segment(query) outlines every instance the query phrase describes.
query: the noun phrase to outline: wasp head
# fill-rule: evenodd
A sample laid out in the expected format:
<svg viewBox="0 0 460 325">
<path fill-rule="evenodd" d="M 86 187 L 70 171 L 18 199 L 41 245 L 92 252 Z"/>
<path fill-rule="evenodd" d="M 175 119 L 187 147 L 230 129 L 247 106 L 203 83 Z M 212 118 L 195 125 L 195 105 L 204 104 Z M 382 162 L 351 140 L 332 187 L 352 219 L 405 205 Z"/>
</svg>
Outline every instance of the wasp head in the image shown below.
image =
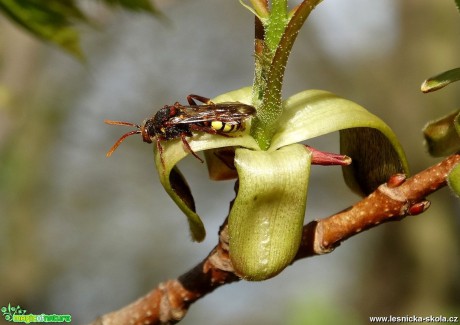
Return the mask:
<svg viewBox="0 0 460 325">
<path fill-rule="evenodd" d="M 126 133 L 119 138 L 106 154 L 107 157 L 110 157 L 112 154 L 125 139 L 130 136 L 136 134 L 141 134 L 143 141 L 148 143 L 152 143 L 152 138 L 155 134 L 151 135 L 149 132 L 150 129 L 148 124 L 150 119 L 147 119 L 140 125 L 133 123 L 120 121 L 104 120 L 105 123 L 111 125 L 119 125 L 136 127 L 137 129 Z"/>
</svg>

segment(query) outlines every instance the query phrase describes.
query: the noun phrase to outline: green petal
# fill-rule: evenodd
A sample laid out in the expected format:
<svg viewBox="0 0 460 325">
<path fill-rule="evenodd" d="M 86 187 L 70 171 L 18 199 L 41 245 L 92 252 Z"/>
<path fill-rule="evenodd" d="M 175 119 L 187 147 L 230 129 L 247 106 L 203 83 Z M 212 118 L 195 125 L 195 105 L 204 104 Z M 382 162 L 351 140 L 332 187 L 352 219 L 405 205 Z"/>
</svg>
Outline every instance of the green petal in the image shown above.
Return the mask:
<svg viewBox="0 0 460 325">
<path fill-rule="evenodd" d="M 456 164 L 449 174 L 447 180 L 448 180 L 448 184 L 451 190 L 459 197 L 460 197 L 460 163 L 458 164 Z"/>
<path fill-rule="evenodd" d="M 165 163 L 164 169 L 162 165 L 159 153 L 154 146 L 155 156 L 155 162 L 161 182 L 167 192 L 178 206 L 187 216 L 189 223 L 192 239 L 196 241 L 203 241 L 205 232 L 204 227 L 199 217 L 186 201 L 171 184 L 170 174 L 178 162 L 189 154 L 186 150 L 181 140 L 171 140 L 166 142 L 162 142 L 163 150 L 163 156 Z M 189 142 L 190 146 L 194 152 L 223 147 L 239 146 L 243 143 L 250 148 L 257 148 L 257 145 L 252 137 L 248 135 L 238 136 L 229 138 L 207 134 L 196 134 Z"/>
<path fill-rule="evenodd" d="M 238 194 L 229 216 L 229 234 L 230 256 L 236 272 L 242 277 L 249 280 L 263 280 L 275 276 L 291 263 L 297 252 L 301 239 L 303 223 L 305 213 L 308 183 L 310 170 L 311 154 L 303 145 L 294 144 L 275 151 L 253 151 L 245 149 L 237 149 L 235 163 L 239 176 L 239 187 Z"/>
<path fill-rule="evenodd" d="M 182 211 L 186 214 L 189 224 L 191 234 L 193 241 L 202 241 L 205 236 L 205 229 L 200 217 L 196 214 L 190 191 L 184 179 L 175 165 L 189 154 L 184 147 L 182 140 L 177 140 L 162 141 L 163 155 L 165 166 L 162 165 L 159 153 L 154 145 L 155 157 L 155 162 L 160 180 L 166 191 Z M 197 133 L 187 141 L 194 152 L 225 147 L 244 147 L 252 149 L 258 149 L 257 142 L 246 132 L 229 137 L 226 137 L 204 133 Z M 251 88 L 247 87 L 242 89 L 227 93 L 213 99 L 214 102 L 238 101 L 246 104 L 250 104 L 251 92 Z"/>
<path fill-rule="evenodd" d="M 456 69 L 449 70 L 437 75 L 430 78 L 424 81 L 421 87 L 422 92 L 426 93 L 438 90 L 456 81 L 460 80 L 460 68 L 456 68 Z"/>
<path fill-rule="evenodd" d="M 353 160 L 352 165 L 343 168 L 346 182 L 354 190 L 360 193 L 368 193 L 377 185 L 386 181 L 389 176 L 396 172 L 408 172 L 407 164 L 403 150 L 393 132 L 382 120 L 354 102 L 344 99 L 326 91 L 318 90 L 307 90 L 291 97 L 284 102 L 284 112 L 280 120 L 280 124 L 273 138 L 270 150 L 274 150 L 289 144 L 303 141 L 332 132 L 347 129 L 341 133 L 342 153 L 350 156 Z"/>
<path fill-rule="evenodd" d="M 200 218 L 196 213 L 195 204 L 191 191 L 185 179 L 179 169 L 175 166 L 171 171 L 169 175 L 169 182 L 170 188 L 166 189 L 167 192 L 184 213 L 186 213 L 188 220 L 191 234 L 194 241 L 200 242 L 204 239 L 206 234 L 204 226 Z"/>
<path fill-rule="evenodd" d="M 240 89 L 239 89 L 222 94 L 212 99 L 213 103 L 232 102 L 238 102 L 249 105 L 252 105 L 252 88 L 251 86 L 247 86 Z"/>
</svg>

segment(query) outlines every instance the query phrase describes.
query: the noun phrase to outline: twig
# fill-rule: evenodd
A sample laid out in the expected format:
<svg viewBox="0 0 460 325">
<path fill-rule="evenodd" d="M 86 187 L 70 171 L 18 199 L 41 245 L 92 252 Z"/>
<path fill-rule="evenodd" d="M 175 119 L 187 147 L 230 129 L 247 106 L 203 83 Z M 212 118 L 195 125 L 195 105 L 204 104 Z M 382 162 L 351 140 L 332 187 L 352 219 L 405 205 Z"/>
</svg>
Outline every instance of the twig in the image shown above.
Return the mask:
<svg viewBox="0 0 460 325">
<path fill-rule="evenodd" d="M 304 226 L 302 243 L 295 260 L 331 252 L 344 240 L 373 227 L 385 222 L 400 220 L 406 216 L 422 213 L 431 205 L 424 197 L 446 186 L 446 177 L 455 164 L 460 163 L 460 154 L 456 154 L 447 158 L 438 164 L 427 169 L 406 180 L 405 176 L 400 174 L 392 176 L 388 182 L 380 186 L 371 194 L 348 209 L 324 219 L 313 221 Z M 237 281 L 240 279 L 234 272 L 228 253 L 228 238 L 226 222 L 221 228 L 219 234 L 219 243 L 203 261 L 179 278 L 161 283 L 149 293 L 135 302 L 121 309 L 102 316 L 96 320 L 90 325 L 161 324 L 174 324 L 181 320 L 194 302 L 222 285 Z"/>
</svg>

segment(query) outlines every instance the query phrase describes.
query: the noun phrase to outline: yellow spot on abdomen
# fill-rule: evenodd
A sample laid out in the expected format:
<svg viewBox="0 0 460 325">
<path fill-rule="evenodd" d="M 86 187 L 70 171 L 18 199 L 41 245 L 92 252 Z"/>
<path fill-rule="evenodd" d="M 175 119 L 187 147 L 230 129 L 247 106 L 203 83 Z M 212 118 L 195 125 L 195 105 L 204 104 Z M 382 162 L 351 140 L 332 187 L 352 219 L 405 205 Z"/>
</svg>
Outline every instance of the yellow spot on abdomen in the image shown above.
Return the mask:
<svg viewBox="0 0 460 325">
<path fill-rule="evenodd" d="M 214 130 L 224 132 L 231 132 L 235 129 L 235 125 L 226 123 L 219 121 L 212 121 L 211 124 L 211 126 Z"/>
</svg>

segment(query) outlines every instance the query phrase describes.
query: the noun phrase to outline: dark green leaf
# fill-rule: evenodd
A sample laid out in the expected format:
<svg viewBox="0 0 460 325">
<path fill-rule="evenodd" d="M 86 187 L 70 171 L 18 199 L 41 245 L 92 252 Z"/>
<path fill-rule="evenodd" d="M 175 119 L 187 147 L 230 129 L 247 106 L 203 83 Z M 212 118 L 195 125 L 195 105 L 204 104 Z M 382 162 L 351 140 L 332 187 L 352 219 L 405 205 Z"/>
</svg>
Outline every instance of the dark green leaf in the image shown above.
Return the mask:
<svg viewBox="0 0 460 325">
<path fill-rule="evenodd" d="M 83 54 L 80 47 L 79 33 L 75 27 L 75 22 L 83 22 L 88 23 L 86 17 L 80 10 L 76 4 L 77 0 L 0 0 L 0 10 L 8 17 L 39 38 L 57 45 L 66 51 L 80 59 L 83 59 Z M 140 10 L 157 14 L 158 13 L 149 0 L 102 0 L 109 5 L 117 5 L 129 10 Z"/>
<path fill-rule="evenodd" d="M 38 0 L 0 0 L 0 9 L 10 18 L 20 25 L 28 30 L 35 35 L 45 40 L 53 43 L 79 58 L 83 58 L 79 43 L 79 37 L 78 33 L 71 25 L 76 21 L 85 21 L 84 16 L 71 0 L 50 0 L 46 1 Z"/>
</svg>

